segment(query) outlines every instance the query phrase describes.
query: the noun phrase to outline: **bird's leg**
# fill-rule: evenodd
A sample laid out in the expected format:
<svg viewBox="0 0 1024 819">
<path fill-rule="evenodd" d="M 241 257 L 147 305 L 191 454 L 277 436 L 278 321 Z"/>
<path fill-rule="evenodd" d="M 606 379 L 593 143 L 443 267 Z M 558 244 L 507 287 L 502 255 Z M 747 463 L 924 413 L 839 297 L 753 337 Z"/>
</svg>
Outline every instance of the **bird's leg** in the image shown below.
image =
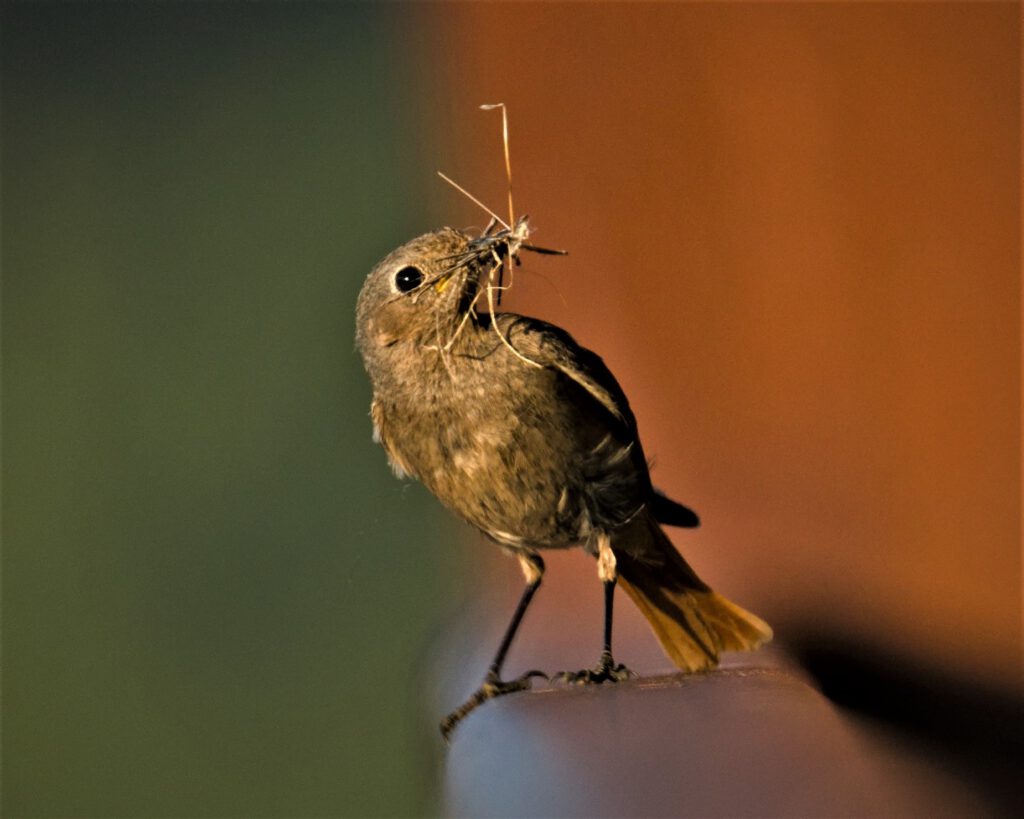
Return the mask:
<svg viewBox="0 0 1024 819">
<path fill-rule="evenodd" d="M 603 651 L 596 667 L 575 672 L 562 672 L 556 675 L 554 679 L 577 684 L 597 684 L 605 682 L 615 682 L 626 679 L 633 674 L 624 664 L 616 664 L 611 650 L 614 594 L 616 584 L 615 557 L 610 546 L 610 540 L 605 534 L 598 538 L 598 572 L 604 587 L 604 634 Z"/>
<path fill-rule="evenodd" d="M 505 681 L 500 678 L 500 673 L 510 646 L 528 606 L 541 583 L 544 571 L 544 563 L 540 556 L 534 553 L 521 553 L 519 557 L 527 583 L 515 611 L 482 684 L 471 697 L 443 720 L 440 725 L 442 735 L 446 741 L 457 724 L 477 707 L 490 699 L 506 694 L 529 689 L 531 677 L 541 677 L 547 679 L 547 674 L 538 670 L 531 670 L 512 680 Z"/>
</svg>

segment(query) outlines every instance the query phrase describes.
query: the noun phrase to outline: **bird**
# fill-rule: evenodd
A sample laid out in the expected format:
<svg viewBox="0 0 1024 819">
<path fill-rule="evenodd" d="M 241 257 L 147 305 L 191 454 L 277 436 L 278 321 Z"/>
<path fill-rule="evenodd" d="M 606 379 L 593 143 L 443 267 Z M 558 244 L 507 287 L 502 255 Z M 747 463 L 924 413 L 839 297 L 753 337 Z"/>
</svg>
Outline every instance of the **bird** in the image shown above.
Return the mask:
<svg viewBox="0 0 1024 819">
<path fill-rule="evenodd" d="M 646 619 L 668 659 L 683 672 L 696 672 L 716 667 L 723 651 L 754 649 L 773 638 L 766 622 L 709 588 L 675 548 L 662 526 L 694 528 L 701 522 L 696 512 L 655 489 L 627 396 L 602 359 L 560 328 L 542 320 L 495 309 L 495 270 L 519 261 L 520 250 L 552 252 L 529 244 L 530 227 L 526 216 L 500 228 L 493 223 L 480 233 L 446 227 L 411 239 L 386 255 L 365 278 L 356 305 L 356 341 L 372 386 L 371 414 L 374 440 L 381 444 L 396 475 L 420 480 L 445 506 L 519 561 L 525 580 L 524 591 L 479 689 L 440 724 L 445 739 L 472 710 L 492 698 L 529 688 L 533 677 L 546 675 L 535 669 L 509 681 L 500 676 L 507 652 L 545 572 L 541 551 L 580 548 L 594 557 L 604 592 L 603 650 L 595 667 L 558 675 L 564 682 L 586 684 L 614 683 L 632 674 L 613 658 L 612 637 L 614 591 L 620 585 Z M 489 311 L 479 306 L 486 295 Z"/>
</svg>

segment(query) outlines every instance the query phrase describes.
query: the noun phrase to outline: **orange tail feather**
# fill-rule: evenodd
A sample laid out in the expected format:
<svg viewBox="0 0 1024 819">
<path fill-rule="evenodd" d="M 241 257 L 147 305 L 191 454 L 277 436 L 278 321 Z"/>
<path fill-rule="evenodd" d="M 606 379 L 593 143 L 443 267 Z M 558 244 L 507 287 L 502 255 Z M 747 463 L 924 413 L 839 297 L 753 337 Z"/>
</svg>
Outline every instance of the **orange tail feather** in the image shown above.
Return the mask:
<svg viewBox="0 0 1024 819">
<path fill-rule="evenodd" d="M 612 548 L 615 553 L 618 582 L 648 621 L 666 654 L 678 668 L 688 671 L 702 670 L 717 666 L 721 651 L 751 650 L 772 639 L 772 630 L 764 621 L 711 590 L 696 574 L 674 547 L 655 520 L 646 518 L 635 521 L 613 538 Z"/>
</svg>

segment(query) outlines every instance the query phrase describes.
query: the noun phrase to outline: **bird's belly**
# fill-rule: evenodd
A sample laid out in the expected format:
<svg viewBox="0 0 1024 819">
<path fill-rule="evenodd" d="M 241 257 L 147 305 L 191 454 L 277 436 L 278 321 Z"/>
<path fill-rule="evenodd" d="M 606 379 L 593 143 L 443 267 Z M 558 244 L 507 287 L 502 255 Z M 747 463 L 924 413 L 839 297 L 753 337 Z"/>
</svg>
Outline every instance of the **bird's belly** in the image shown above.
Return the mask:
<svg viewBox="0 0 1024 819">
<path fill-rule="evenodd" d="M 504 380 L 496 381 L 480 370 L 489 360 L 468 357 L 454 360 L 456 372 L 390 404 L 387 409 L 397 423 L 384 418 L 389 447 L 398 462 L 419 479 L 450 509 L 500 542 L 510 546 L 564 548 L 589 540 L 595 531 L 611 531 L 634 516 L 647 500 L 646 465 L 627 428 L 616 426 L 575 382 L 549 369 L 519 367 L 509 370 Z"/>
<path fill-rule="evenodd" d="M 459 416 L 446 413 L 430 422 L 416 425 L 422 433 L 394 443 L 415 474 L 450 509 L 504 545 L 561 548 L 572 546 L 581 539 L 581 516 L 583 510 L 579 500 L 583 478 L 573 453 L 573 443 L 559 418 L 538 419 L 507 413 L 501 419 Z"/>
</svg>

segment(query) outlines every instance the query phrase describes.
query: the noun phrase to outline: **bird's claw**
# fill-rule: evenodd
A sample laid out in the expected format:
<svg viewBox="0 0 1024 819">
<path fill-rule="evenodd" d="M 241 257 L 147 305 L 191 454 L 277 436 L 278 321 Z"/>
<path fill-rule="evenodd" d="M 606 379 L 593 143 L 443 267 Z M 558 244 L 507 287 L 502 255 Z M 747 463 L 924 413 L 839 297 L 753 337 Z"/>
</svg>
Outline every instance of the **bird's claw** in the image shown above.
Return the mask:
<svg viewBox="0 0 1024 819">
<path fill-rule="evenodd" d="M 511 693 L 530 689 L 532 678 L 540 677 L 546 680 L 550 679 L 545 672 L 538 670 L 531 670 L 511 680 L 501 680 L 496 672 L 489 672 L 480 687 L 471 695 L 469 699 L 442 720 L 440 724 L 440 729 L 443 739 L 448 743 L 452 732 L 459 722 L 475 709 L 488 700 Z"/>
<path fill-rule="evenodd" d="M 604 652 L 597 666 L 592 669 L 585 669 L 574 672 L 563 671 L 554 675 L 551 680 L 577 685 L 600 684 L 607 682 L 619 682 L 634 676 L 633 672 L 621 663 L 617 664 L 609 652 Z"/>
</svg>

